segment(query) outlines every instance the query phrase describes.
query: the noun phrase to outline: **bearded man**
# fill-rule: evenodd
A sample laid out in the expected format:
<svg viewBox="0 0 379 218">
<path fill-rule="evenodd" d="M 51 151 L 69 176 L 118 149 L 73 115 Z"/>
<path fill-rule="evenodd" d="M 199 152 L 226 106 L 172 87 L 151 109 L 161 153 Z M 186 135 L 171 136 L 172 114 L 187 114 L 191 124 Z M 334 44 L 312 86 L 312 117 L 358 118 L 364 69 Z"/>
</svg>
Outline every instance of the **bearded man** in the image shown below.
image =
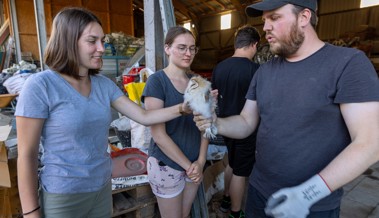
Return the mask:
<svg viewBox="0 0 379 218">
<path fill-rule="evenodd" d="M 246 95 L 246 102 L 240 115 L 223 118 L 206 119 L 200 116 L 193 118 L 201 131 L 214 122 L 219 134 L 231 138 L 241 139 L 249 135 L 256 129 L 259 120 L 256 148 L 256 162 L 250 177 L 245 210 L 247 218 L 264 218 L 268 217 L 283 218 L 339 218 L 341 197 L 343 193 L 342 186 L 359 176 L 370 166 L 379 160 L 379 80 L 374 68 L 365 54 L 357 49 L 333 46 L 320 40 L 315 29 L 317 22 L 317 0 L 264 0 L 246 7 L 246 13 L 250 16 L 262 16 L 264 23 L 263 29 L 271 51 L 277 56 L 261 66 L 256 72 Z"/>
</svg>

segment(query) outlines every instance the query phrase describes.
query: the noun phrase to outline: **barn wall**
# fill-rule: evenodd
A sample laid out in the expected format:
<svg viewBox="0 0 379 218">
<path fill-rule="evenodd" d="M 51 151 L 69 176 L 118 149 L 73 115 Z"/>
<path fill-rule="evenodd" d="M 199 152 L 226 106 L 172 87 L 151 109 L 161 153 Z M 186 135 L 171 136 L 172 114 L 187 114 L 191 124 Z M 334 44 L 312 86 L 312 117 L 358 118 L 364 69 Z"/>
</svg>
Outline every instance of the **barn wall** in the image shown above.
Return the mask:
<svg viewBox="0 0 379 218">
<path fill-rule="evenodd" d="M 132 0 L 45 0 L 44 4 L 46 23 L 46 31 L 49 38 L 53 17 L 63 8 L 77 6 L 84 7 L 94 12 L 99 17 L 102 22 L 104 33 L 117 32 L 122 32 L 128 35 L 134 35 L 134 24 L 133 15 Z M 36 26 L 36 21 L 34 13 L 34 5 L 32 0 L 15 0 L 19 32 L 21 51 L 24 52 L 32 52 L 34 60 L 39 60 L 38 45 Z"/>
<path fill-rule="evenodd" d="M 318 10 L 319 22 L 317 28 L 318 35 L 322 40 L 331 42 L 342 37 L 345 33 L 354 32 L 364 29 L 368 26 L 376 28 L 376 43 L 379 44 L 379 6 L 360 9 L 360 0 L 319 0 L 319 12 Z M 200 38 L 200 46 L 201 50 L 195 59 L 193 66 L 200 70 L 210 70 L 219 62 L 232 55 L 234 51 L 232 47 L 233 45 L 233 35 L 235 30 L 244 23 L 240 18 L 238 13 L 234 12 L 232 15 L 232 28 L 229 30 L 220 30 L 220 15 L 209 17 L 200 18 L 200 28 L 199 32 Z M 253 18 L 247 17 L 247 23 L 251 24 L 257 28 L 262 35 L 263 33 L 263 22 L 261 17 Z"/>
</svg>

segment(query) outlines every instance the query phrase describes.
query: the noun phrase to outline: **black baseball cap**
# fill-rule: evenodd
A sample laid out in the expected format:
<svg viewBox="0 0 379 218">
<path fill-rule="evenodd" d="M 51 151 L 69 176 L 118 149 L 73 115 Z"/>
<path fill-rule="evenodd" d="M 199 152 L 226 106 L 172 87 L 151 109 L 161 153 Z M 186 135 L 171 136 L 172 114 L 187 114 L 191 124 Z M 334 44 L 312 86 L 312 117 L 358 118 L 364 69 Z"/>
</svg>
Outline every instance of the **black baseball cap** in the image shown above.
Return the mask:
<svg viewBox="0 0 379 218">
<path fill-rule="evenodd" d="M 287 4 L 291 4 L 307 8 L 315 12 L 316 12 L 317 8 L 317 0 L 261 0 L 263 1 L 247 6 L 245 11 L 248 16 L 254 17 L 261 16 L 264 10 L 265 11 L 269 11 L 274 10 L 283 6 Z"/>
</svg>

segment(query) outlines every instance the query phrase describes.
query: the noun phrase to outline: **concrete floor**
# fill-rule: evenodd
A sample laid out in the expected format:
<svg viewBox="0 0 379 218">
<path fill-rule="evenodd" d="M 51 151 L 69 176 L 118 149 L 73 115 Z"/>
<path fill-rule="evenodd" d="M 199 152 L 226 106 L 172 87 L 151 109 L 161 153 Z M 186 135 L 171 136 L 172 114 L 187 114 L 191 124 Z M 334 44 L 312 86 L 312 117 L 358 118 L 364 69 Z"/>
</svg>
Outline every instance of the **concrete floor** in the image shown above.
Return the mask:
<svg viewBox="0 0 379 218">
<path fill-rule="evenodd" d="M 351 182 L 344 186 L 344 195 L 342 200 L 341 207 L 340 218 L 379 218 L 379 162 L 372 166 L 364 173 L 360 176 Z M 222 191 L 213 196 L 212 200 L 208 204 L 210 218 L 227 218 L 228 214 L 223 213 L 218 210 L 220 203 L 222 199 Z"/>
<path fill-rule="evenodd" d="M 344 188 L 345 192 L 342 200 L 341 209 L 341 218 L 379 218 L 379 162 L 378 162 L 372 166 L 364 173 L 360 176 L 348 184 Z"/>
</svg>

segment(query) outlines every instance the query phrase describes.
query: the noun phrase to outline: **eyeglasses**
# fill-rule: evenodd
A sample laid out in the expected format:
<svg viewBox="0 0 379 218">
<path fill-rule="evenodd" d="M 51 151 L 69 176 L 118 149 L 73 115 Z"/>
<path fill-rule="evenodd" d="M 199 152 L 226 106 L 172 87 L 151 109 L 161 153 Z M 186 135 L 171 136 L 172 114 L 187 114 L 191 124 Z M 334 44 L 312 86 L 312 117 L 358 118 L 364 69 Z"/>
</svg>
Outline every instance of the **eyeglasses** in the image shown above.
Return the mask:
<svg viewBox="0 0 379 218">
<path fill-rule="evenodd" d="M 187 50 L 189 50 L 190 54 L 193 55 L 197 54 L 197 53 L 199 49 L 198 47 L 194 46 L 189 47 L 183 46 L 177 46 L 179 47 L 175 47 L 179 54 L 183 55 L 187 53 Z"/>
</svg>

